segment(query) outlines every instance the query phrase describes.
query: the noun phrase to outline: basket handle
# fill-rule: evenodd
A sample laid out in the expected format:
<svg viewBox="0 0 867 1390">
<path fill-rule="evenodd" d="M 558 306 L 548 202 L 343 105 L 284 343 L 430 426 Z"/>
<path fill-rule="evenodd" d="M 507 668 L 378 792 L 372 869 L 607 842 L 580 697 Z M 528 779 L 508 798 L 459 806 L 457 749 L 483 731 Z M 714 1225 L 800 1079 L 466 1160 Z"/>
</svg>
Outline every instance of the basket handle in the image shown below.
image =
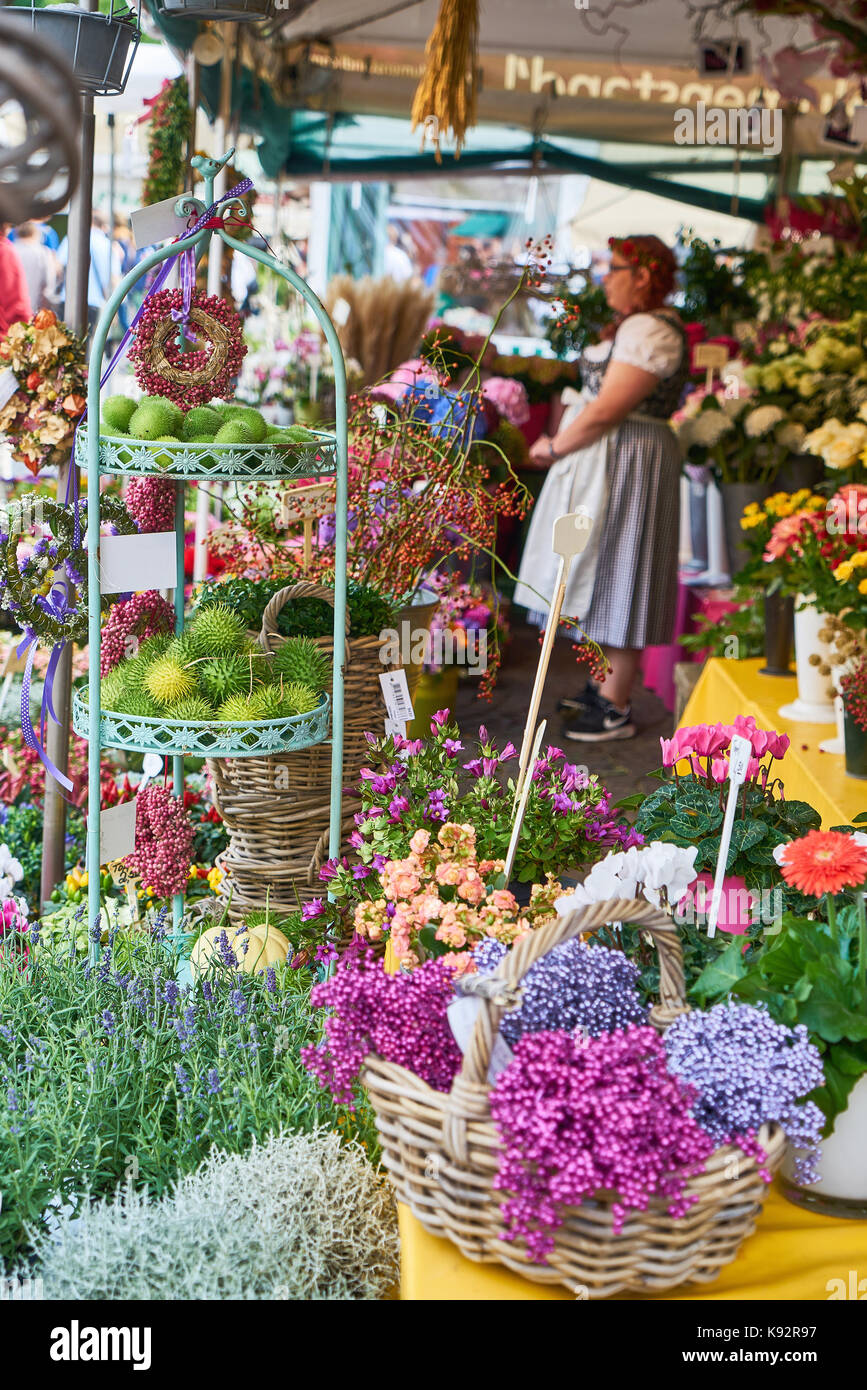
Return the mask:
<svg viewBox="0 0 867 1390">
<path fill-rule="evenodd" d="M 284 606 L 292 600 L 311 597 L 325 600 L 333 609 L 335 600 L 334 592 L 326 587 L 309 581 L 298 581 L 279 590 L 268 603 L 263 613 L 259 643 L 265 653 L 270 654 L 272 650 L 271 639 L 282 635 L 277 626 L 277 619 Z M 345 620 L 345 646 L 344 669 L 350 664 L 350 646 L 349 642 L 350 618 L 347 610 Z"/>
<path fill-rule="evenodd" d="M 660 1001 L 651 1009 L 650 1022 L 661 1030 L 690 1009 L 686 1002 L 682 950 L 679 933 L 671 917 L 644 899 L 613 899 L 580 908 L 567 915 L 557 917 L 516 942 L 492 976 L 484 977 L 475 992 L 482 1002 L 460 1071 L 453 1084 L 450 1103 L 444 1115 L 444 1144 L 454 1161 L 466 1163 L 467 1141 L 466 1130 L 467 1118 L 476 1115 L 481 1121 L 487 1114 L 488 1074 L 492 1050 L 505 1009 L 516 1002 L 519 985 L 532 965 L 556 946 L 613 921 L 625 921 L 642 928 L 652 936 L 658 952 L 660 967 Z"/>
</svg>

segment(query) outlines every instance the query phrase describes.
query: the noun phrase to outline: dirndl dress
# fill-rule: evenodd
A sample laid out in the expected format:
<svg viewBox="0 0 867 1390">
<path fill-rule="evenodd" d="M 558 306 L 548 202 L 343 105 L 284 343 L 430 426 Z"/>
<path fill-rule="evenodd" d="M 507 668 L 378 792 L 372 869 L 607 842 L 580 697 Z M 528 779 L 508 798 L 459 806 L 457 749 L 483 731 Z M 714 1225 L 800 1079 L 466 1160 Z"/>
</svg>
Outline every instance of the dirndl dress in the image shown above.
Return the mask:
<svg viewBox="0 0 867 1390">
<path fill-rule="evenodd" d="M 686 333 L 677 318 L 662 311 L 630 315 L 620 326 L 612 341 L 586 349 L 581 360 L 584 401 L 598 395 L 609 363 L 623 361 L 658 375 L 658 384 L 637 410 L 606 436 L 601 453 L 599 442 L 554 463 L 534 507 L 513 602 L 527 608 L 529 620 L 542 628 L 547 622 L 547 610 L 540 609 L 539 594 L 551 603 L 557 561 L 550 548 L 555 518 L 582 503 L 584 491 L 595 495 L 599 509 L 594 518 L 594 535 L 585 557 L 577 557 L 562 613 L 579 621 L 583 633 L 604 646 L 634 649 L 671 642 L 676 615 L 681 452 L 667 420 L 677 408 L 690 369 Z M 581 637 L 580 629 L 563 629 L 564 635 Z M 597 474 L 604 469 L 604 484 Z"/>
</svg>

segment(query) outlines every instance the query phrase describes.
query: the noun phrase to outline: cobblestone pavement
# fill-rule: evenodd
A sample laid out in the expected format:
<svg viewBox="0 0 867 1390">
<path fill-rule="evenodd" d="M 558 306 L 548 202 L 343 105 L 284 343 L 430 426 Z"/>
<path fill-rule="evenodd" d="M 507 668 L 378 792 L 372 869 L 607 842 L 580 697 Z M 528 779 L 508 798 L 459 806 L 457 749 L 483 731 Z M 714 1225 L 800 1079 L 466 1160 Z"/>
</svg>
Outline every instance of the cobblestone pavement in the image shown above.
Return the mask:
<svg viewBox="0 0 867 1390">
<path fill-rule="evenodd" d="M 545 741 L 564 748 L 570 761 L 585 765 L 608 787 L 615 800 L 638 791 L 649 793 L 658 784 L 646 774 L 660 766 L 660 737 L 671 737 L 675 718 L 656 695 L 639 685 L 633 699 L 633 715 L 639 731 L 634 739 L 595 744 L 580 744 L 561 740 L 562 717 L 556 712 L 557 700 L 583 686 L 584 674 L 576 665 L 570 642 L 559 639 L 555 642 L 539 716 L 548 720 Z M 461 680 L 457 706 L 458 721 L 464 734 L 472 736 L 483 722 L 501 747 L 508 738 L 520 746 L 540 649 L 536 629 L 513 620 L 512 633 L 491 702 L 477 699 L 474 679 Z"/>
</svg>

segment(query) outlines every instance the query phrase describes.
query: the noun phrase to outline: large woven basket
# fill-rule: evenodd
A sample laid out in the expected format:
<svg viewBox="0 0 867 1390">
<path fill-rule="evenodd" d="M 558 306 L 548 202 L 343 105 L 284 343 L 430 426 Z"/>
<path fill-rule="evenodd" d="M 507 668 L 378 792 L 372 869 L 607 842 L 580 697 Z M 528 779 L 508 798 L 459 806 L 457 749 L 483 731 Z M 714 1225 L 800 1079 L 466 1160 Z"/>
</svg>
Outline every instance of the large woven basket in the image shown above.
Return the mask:
<svg viewBox="0 0 867 1390">
<path fill-rule="evenodd" d="M 677 930 L 671 918 L 645 901 L 610 900 L 557 919 L 519 940 L 479 992 L 481 1008 L 461 1070 L 448 1093 L 437 1092 L 408 1070 L 371 1054 L 361 1075 L 374 1107 L 385 1161 L 399 1198 L 430 1233 L 450 1240 L 472 1261 L 498 1263 L 536 1283 L 566 1285 L 582 1298 L 600 1299 L 622 1292 L 656 1293 L 685 1284 L 710 1282 L 733 1259 L 761 1209 L 766 1189 L 756 1160 L 735 1147 L 720 1147 L 709 1157 L 702 1173 L 687 1180 L 685 1192 L 698 1198 L 683 1217 L 670 1217 L 665 1199 L 653 1197 L 646 1211 L 630 1212 L 619 1234 L 614 1235 L 612 1209 L 618 1194 L 601 1192 L 580 1206 L 566 1209 L 546 1266 L 528 1261 L 523 1242 L 505 1242 L 500 1206 L 507 1196 L 492 1187 L 502 1148 L 490 1115 L 488 1073 L 492 1048 L 505 1007 L 515 1003 L 520 982 L 533 963 L 562 942 L 618 919 L 639 925 L 653 936 L 660 960 L 660 1001 L 652 1010 L 650 1022 L 661 1031 L 688 1009 L 685 1001 L 682 954 Z M 761 1129 L 758 1139 L 768 1158 L 763 1166 L 773 1173 L 782 1163 L 786 1140 L 778 1125 Z"/>
<path fill-rule="evenodd" d="M 323 894 L 319 871 L 328 854 L 330 808 L 331 740 L 295 753 L 209 761 L 215 804 L 229 832 L 229 845 L 217 862 L 228 876 L 219 887 L 224 897 L 231 891 L 230 918 L 237 922 L 249 908 L 261 907 L 267 898 L 276 913 L 296 911 L 300 903 Z M 350 638 L 347 614 L 343 664 L 345 703 L 343 770 L 344 787 L 355 781 L 367 748 L 364 732 L 382 730 L 385 711 L 378 675 L 389 667 L 380 661 L 380 635 Z M 278 591 L 264 611 L 259 641 L 264 652 L 274 651 L 287 641 L 277 628 L 277 616 L 292 599 L 321 598 L 334 607 L 333 590 L 303 580 Z M 333 636 L 312 639 L 331 658 L 333 651 Z M 352 808 L 347 809 L 342 822 L 344 836 L 352 830 Z"/>
</svg>

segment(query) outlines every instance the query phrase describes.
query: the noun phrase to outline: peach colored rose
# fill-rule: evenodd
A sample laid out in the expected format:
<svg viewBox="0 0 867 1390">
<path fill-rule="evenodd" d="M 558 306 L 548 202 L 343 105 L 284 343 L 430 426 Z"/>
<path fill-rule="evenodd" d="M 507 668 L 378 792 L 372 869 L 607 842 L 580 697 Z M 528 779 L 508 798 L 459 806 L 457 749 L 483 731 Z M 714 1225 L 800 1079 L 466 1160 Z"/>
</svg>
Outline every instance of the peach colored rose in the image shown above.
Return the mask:
<svg viewBox="0 0 867 1390">
<path fill-rule="evenodd" d="M 427 829 L 419 828 L 413 835 L 410 841 L 410 848 L 413 853 L 420 856 L 427 848 L 430 840 L 430 833 Z"/>
</svg>

